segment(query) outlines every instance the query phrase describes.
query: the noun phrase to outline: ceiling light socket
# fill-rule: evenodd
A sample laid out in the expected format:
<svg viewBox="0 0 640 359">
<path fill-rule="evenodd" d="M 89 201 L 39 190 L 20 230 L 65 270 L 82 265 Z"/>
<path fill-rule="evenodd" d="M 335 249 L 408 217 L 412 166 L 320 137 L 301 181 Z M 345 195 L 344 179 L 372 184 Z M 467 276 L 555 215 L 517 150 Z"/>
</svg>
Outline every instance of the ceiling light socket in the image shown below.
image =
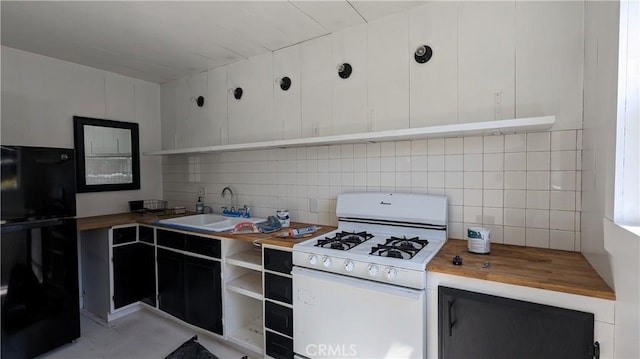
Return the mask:
<svg viewBox="0 0 640 359">
<path fill-rule="evenodd" d="M 284 77 L 283 77 L 279 80 L 279 84 L 280 88 L 284 91 L 287 91 L 291 86 L 292 82 L 290 78 L 286 76 Z"/>
<path fill-rule="evenodd" d="M 240 100 L 243 94 L 243 89 L 240 87 L 238 87 L 233 90 L 234 99 L 235 98 L 236 100 Z"/>
<path fill-rule="evenodd" d="M 432 48 L 430 46 L 426 45 L 421 45 L 416 49 L 414 54 L 414 58 L 417 63 L 424 63 L 428 62 L 431 58 L 433 54 Z"/>
<path fill-rule="evenodd" d="M 204 99 L 205 100 L 203 96 L 198 96 L 196 100 L 196 103 L 198 107 L 203 107 L 204 103 Z"/>
<path fill-rule="evenodd" d="M 337 68 L 339 77 L 345 79 L 349 78 L 352 73 L 353 69 L 351 65 L 348 63 L 341 63 L 343 64 L 339 64 Z"/>
</svg>

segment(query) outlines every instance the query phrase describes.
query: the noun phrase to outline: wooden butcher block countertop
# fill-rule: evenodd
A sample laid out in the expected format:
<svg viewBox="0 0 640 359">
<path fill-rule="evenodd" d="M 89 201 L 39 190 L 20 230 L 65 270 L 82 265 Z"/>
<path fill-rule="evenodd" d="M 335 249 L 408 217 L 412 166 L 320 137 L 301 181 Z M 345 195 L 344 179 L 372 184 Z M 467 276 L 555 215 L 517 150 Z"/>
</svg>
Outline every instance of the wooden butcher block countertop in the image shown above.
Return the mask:
<svg viewBox="0 0 640 359">
<path fill-rule="evenodd" d="M 491 243 L 491 253 L 487 255 L 472 254 L 467 251 L 467 241 L 450 239 L 439 253 L 430 262 L 427 266 L 427 271 L 436 272 L 492 281 L 594 297 L 611 300 L 615 300 L 615 294 L 612 290 L 596 272 L 581 253 L 529 247 L 497 244 Z M 463 258 L 463 264 L 459 266 L 452 264 L 452 258 L 457 255 Z M 489 262 L 490 267 L 483 268 L 484 262 Z"/>
<path fill-rule="evenodd" d="M 106 228 L 120 225 L 137 224 L 155 225 L 159 228 L 173 229 L 170 227 L 155 224 L 158 220 L 195 214 L 189 213 L 178 215 L 158 215 L 151 213 L 142 215 L 135 213 L 120 213 L 114 214 L 81 218 L 77 218 L 77 226 L 79 231 Z M 320 226 L 317 232 L 309 236 L 298 239 L 281 238 L 277 237 L 280 233 L 285 233 L 287 229 L 268 234 L 231 234 L 227 232 L 211 232 L 183 229 L 179 229 L 189 232 L 221 238 L 227 238 L 239 240 L 273 245 L 290 248 L 295 244 L 309 239 L 313 237 L 322 235 L 336 229 L 335 227 L 329 226 Z M 311 226 L 311 224 L 292 222 L 290 228 L 299 228 Z"/>
</svg>

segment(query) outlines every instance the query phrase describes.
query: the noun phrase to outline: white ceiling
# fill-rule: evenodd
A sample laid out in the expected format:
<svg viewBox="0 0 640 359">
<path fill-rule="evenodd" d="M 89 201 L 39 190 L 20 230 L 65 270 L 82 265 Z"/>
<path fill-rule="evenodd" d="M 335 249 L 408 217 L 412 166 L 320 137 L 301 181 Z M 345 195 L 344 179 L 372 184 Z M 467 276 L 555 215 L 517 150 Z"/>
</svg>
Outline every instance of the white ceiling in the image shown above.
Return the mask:
<svg viewBox="0 0 640 359">
<path fill-rule="evenodd" d="M 420 1 L 183 1 L 166 2 L 146 1 L 3 1 L 1 3 L 1 41 L 3 45 L 158 83 L 181 77 L 192 72 L 202 71 L 234 62 L 247 57 L 275 50 L 419 5 Z"/>
</svg>

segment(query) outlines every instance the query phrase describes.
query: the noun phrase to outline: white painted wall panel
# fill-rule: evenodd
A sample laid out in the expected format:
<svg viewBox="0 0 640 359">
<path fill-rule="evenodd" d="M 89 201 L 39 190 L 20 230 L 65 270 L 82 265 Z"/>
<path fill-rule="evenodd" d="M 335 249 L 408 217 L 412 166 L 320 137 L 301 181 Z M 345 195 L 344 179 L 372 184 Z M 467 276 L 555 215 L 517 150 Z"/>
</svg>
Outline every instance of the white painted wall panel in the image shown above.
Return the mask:
<svg viewBox="0 0 640 359">
<path fill-rule="evenodd" d="M 276 138 L 281 139 L 301 138 L 301 79 L 301 45 L 295 45 L 273 52 L 273 80 L 274 102 L 274 124 L 280 131 Z M 286 91 L 281 89 L 279 80 L 288 76 L 291 80 L 291 87 Z"/>
<path fill-rule="evenodd" d="M 301 129 L 302 137 L 324 136 L 333 134 L 332 126 L 333 106 L 332 86 L 333 76 L 337 76 L 335 70 L 335 66 L 332 61 L 331 42 L 330 36 L 324 36 L 302 43 L 301 46 L 301 102 L 302 122 Z"/>
</svg>

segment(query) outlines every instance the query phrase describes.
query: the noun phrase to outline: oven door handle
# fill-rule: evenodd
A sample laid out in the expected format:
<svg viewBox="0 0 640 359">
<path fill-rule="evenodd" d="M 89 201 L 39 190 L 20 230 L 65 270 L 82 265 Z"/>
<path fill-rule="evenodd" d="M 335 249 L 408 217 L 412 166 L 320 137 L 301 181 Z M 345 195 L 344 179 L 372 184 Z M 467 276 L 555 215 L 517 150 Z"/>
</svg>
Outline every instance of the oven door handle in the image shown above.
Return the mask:
<svg viewBox="0 0 640 359">
<path fill-rule="evenodd" d="M 318 279 L 341 283 L 366 290 L 380 292 L 386 294 L 410 299 L 414 300 L 418 300 L 425 295 L 424 291 L 414 289 L 361 279 L 354 278 L 350 277 L 308 269 L 300 267 L 294 267 L 292 271 L 293 277 L 293 281 L 295 282 L 297 278 L 301 280 L 304 276 Z"/>
</svg>

